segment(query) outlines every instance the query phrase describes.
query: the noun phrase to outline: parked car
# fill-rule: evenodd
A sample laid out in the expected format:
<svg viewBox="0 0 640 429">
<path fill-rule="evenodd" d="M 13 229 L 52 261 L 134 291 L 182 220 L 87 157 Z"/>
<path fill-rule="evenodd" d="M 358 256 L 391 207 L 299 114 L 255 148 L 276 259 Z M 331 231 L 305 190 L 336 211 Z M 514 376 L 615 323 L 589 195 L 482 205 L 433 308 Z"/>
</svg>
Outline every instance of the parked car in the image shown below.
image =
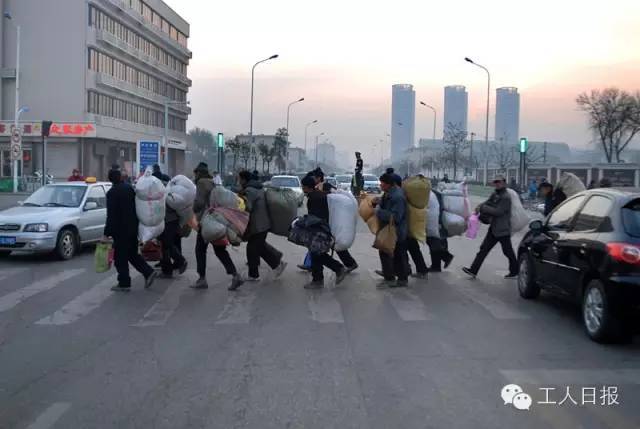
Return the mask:
<svg viewBox="0 0 640 429">
<path fill-rule="evenodd" d="M 531 222 L 529 230 L 520 244 L 518 251 L 520 270 L 518 278 L 518 287 L 521 298 L 534 299 L 543 290 L 569 298 L 580 304 L 585 331 L 590 338 L 598 342 L 625 341 L 632 337 L 632 320 L 640 304 L 640 189 L 600 188 L 581 192 L 562 203 L 543 221 L 538 220 Z"/>
<path fill-rule="evenodd" d="M 325 182 L 330 184 L 331 185 L 335 188 L 338 188 L 338 183 L 335 176 L 330 176 L 325 178 Z"/>
<path fill-rule="evenodd" d="M 76 254 L 81 245 L 98 241 L 102 238 L 106 219 L 106 194 L 112 183 L 89 181 L 85 182 L 69 182 L 47 185 L 39 189 L 30 196 L 19 206 L 0 211 L 0 254 L 6 256 L 13 252 L 25 253 L 54 252 L 60 258 L 65 260 L 70 259 Z"/>
<path fill-rule="evenodd" d="M 350 191 L 351 189 L 352 175 L 350 174 L 345 174 L 341 175 L 337 175 L 335 176 L 337 183 L 337 188 L 344 191 Z"/>
<path fill-rule="evenodd" d="M 291 189 L 295 192 L 298 197 L 298 207 L 302 206 L 304 199 L 304 194 L 302 190 L 301 183 L 300 179 L 296 176 L 282 175 L 278 175 L 271 178 L 269 186 L 274 187 L 278 187 Z"/>
<path fill-rule="evenodd" d="M 380 183 L 378 177 L 372 174 L 365 174 L 363 175 L 364 181 L 364 190 L 365 192 L 374 193 L 381 193 L 381 188 Z"/>
</svg>

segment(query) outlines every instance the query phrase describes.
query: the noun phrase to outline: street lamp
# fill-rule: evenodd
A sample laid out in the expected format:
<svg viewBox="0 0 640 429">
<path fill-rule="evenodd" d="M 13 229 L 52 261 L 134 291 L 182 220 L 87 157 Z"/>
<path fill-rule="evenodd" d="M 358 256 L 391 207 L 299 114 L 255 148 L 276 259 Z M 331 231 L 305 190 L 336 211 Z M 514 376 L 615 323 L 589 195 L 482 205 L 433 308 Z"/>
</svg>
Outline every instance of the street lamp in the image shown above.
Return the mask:
<svg viewBox="0 0 640 429">
<path fill-rule="evenodd" d="M 286 128 L 287 132 L 286 139 L 287 146 L 286 147 L 286 163 L 288 163 L 288 159 L 289 139 L 289 134 L 290 134 L 289 130 L 289 126 L 290 112 L 291 106 L 297 103 L 303 102 L 305 97 L 301 97 L 301 98 L 288 104 L 287 111 L 287 115 Z M 285 169 L 286 171 L 286 166 Z"/>
<path fill-rule="evenodd" d="M 274 59 L 278 58 L 279 55 L 275 54 L 265 59 L 259 61 L 254 64 L 252 68 L 251 79 L 251 97 L 250 120 L 250 130 L 249 134 L 251 139 L 251 143 L 253 144 L 253 122 L 254 100 L 254 80 L 255 68 L 260 64 L 268 61 Z"/>
<path fill-rule="evenodd" d="M 181 101 L 164 101 L 164 126 L 163 145 L 165 152 L 164 165 L 166 174 L 169 174 L 169 139 L 168 135 L 169 125 L 169 106 L 180 105 L 186 106 L 190 104 L 189 100 L 185 102 Z"/>
<path fill-rule="evenodd" d="M 14 130 L 19 133 L 19 117 L 21 113 L 19 97 L 20 95 L 20 63 L 21 41 L 21 26 L 14 21 L 10 12 L 4 11 L 3 17 L 12 22 L 16 28 L 16 78 L 15 91 Z M 13 165 L 13 192 L 17 194 L 18 188 L 18 159 L 15 159 Z M 20 152 L 20 154 L 20 160 L 22 157 Z"/>
<path fill-rule="evenodd" d="M 437 116 L 437 112 L 435 108 L 433 106 L 429 105 L 422 101 L 420 101 L 420 104 L 432 110 L 434 114 L 433 123 L 433 135 L 432 139 L 435 145 L 436 134 Z M 421 164 L 424 160 L 422 159 L 423 157 L 423 150 L 421 147 Z"/>
<path fill-rule="evenodd" d="M 487 92 L 486 109 L 485 144 L 485 153 L 484 178 L 484 184 L 487 185 L 488 176 L 487 178 L 488 170 L 488 143 L 489 121 L 490 95 L 490 86 L 491 78 L 489 70 L 485 67 L 475 62 L 469 58 L 465 56 L 465 61 L 482 69 L 487 73 Z"/>
<path fill-rule="evenodd" d="M 317 168 L 318 166 L 318 138 L 326 134 L 323 132 L 321 133 L 315 137 L 315 162 Z"/>
<path fill-rule="evenodd" d="M 304 145 L 305 152 L 305 156 L 307 156 L 307 137 L 308 127 L 314 124 L 318 123 L 318 120 L 313 120 L 305 125 L 305 147 Z"/>
</svg>

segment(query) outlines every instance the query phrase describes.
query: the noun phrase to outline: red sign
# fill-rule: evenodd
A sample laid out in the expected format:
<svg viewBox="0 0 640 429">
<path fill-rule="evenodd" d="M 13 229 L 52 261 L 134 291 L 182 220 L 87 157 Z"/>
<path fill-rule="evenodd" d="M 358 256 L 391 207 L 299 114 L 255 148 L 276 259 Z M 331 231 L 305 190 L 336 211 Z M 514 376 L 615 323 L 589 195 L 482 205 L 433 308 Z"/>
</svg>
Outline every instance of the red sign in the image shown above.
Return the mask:
<svg viewBox="0 0 640 429">
<path fill-rule="evenodd" d="M 95 125 L 87 123 L 80 124 L 66 123 L 55 123 L 51 125 L 50 132 L 50 136 L 65 137 L 95 137 L 96 133 Z"/>
<path fill-rule="evenodd" d="M 50 137 L 96 137 L 96 127 L 94 123 L 85 122 L 75 123 L 54 122 L 51 127 L 50 132 Z M 42 122 L 22 122 L 19 124 L 20 134 L 24 137 L 40 137 L 42 132 Z M 10 137 L 15 129 L 14 123 L 9 121 L 2 121 L 0 124 L 0 137 Z"/>
</svg>

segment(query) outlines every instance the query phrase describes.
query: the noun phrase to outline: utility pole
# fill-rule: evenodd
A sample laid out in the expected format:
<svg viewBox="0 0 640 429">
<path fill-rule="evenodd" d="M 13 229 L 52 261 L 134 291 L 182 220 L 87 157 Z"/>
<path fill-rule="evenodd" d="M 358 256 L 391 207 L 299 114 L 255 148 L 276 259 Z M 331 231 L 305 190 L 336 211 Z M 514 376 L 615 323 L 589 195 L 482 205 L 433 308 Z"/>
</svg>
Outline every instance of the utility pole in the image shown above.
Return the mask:
<svg viewBox="0 0 640 429">
<path fill-rule="evenodd" d="M 543 163 L 546 164 L 547 160 L 547 143 L 545 140 L 544 144 L 543 155 Z"/>
<path fill-rule="evenodd" d="M 472 176 L 473 174 L 473 170 L 475 166 L 474 158 L 473 157 L 473 145 L 475 134 L 476 133 L 472 132 L 470 134 L 470 166 Z"/>
</svg>

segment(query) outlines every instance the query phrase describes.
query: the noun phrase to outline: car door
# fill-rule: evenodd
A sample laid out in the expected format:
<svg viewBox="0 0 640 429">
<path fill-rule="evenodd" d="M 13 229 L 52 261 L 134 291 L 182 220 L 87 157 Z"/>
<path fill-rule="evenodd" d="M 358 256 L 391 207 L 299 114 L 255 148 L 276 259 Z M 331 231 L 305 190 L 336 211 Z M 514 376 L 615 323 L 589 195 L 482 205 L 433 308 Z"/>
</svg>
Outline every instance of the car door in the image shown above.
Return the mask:
<svg viewBox="0 0 640 429">
<path fill-rule="evenodd" d="M 533 247 L 538 247 L 539 265 L 538 277 L 543 284 L 548 288 L 562 294 L 568 293 L 562 287 L 562 283 L 558 281 L 559 276 L 565 274 L 563 271 L 568 269 L 567 263 L 568 259 L 567 248 L 559 244 L 567 241 L 567 235 L 571 230 L 575 217 L 585 200 L 585 195 L 579 195 L 566 201 L 555 209 L 549 216 L 543 231 L 538 238 L 538 243 Z"/>
<path fill-rule="evenodd" d="M 106 193 L 102 185 L 93 185 L 88 190 L 87 195 L 80 217 L 79 225 L 81 241 L 83 242 L 96 241 L 102 237 L 106 220 Z M 87 209 L 87 203 L 93 202 L 97 204 L 97 208 Z"/>
</svg>

